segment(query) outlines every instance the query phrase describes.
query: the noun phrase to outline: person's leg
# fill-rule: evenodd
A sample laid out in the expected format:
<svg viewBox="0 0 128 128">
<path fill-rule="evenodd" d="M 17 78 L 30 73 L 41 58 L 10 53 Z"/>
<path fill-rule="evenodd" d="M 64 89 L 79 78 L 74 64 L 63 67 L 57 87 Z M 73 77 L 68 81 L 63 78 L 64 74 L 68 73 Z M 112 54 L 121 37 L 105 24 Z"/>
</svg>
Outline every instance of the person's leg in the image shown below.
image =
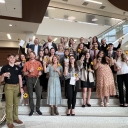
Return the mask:
<svg viewBox="0 0 128 128">
<path fill-rule="evenodd" d="M 18 94 L 20 89 L 19 88 L 20 85 L 16 85 L 18 86 L 14 87 L 13 92 L 14 90 L 13 97 L 13 116 L 14 120 L 18 120 L 18 111 L 19 99 Z"/>
<path fill-rule="evenodd" d="M 73 85 L 73 88 L 72 86 L 73 92 L 72 105 L 72 115 L 76 114 L 75 113 L 74 111 L 76 103 L 76 97 L 79 87 L 79 81 L 76 81 L 75 90 Z"/>
<path fill-rule="evenodd" d="M 119 92 L 119 95 L 120 105 L 124 105 L 124 98 L 123 85 L 123 75 L 117 75 L 117 80 Z"/>
<path fill-rule="evenodd" d="M 13 109 L 12 111 L 13 103 L 13 93 L 12 86 L 11 86 L 7 84 L 6 84 L 4 89 L 6 100 L 6 121 L 8 125 L 8 123 L 11 124 L 13 123 L 13 118 L 12 113 Z"/>
<path fill-rule="evenodd" d="M 36 86 L 35 85 L 36 98 L 37 98 L 36 103 L 36 110 L 37 112 L 40 108 L 40 104 L 41 96 L 40 83 L 39 78 L 38 80 L 36 79 L 38 78 L 34 79 L 35 83 L 37 81 Z"/>
<path fill-rule="evenodd" d="M 128 74 L 124 74 L 123 77 L 124 82 L 126 90 L 126 103 L 128 106 Z"/>
<path fill-rule="evenodd" d="M 91 92 L 91 88 L 88 88 L 88 89 L 87 93 L 88 91 L 87 98 L 87 104 L 90 105 Z"/>
<path fill-rule="evenodd" d="M 24 92 L 27 93 L 28 93 L 27 86 L 25 84 L 23 87 Z M 28 105 L 28 98 L 24 98 L 26 99 L 22 99 L 24 100 L 26 105 Z"/>
<path fill-rule="evenodd" d="M 82 96 L 83 98 L 83 105 L 86 105 L 86 96 L 87 88 L 83 88 Z"/>
<path fill-rule="evenodd" d="M 109 103 L 109 96 L 106 96 L 106 100 L 105 107 L 108 107 Z"/>
<path fill-rule="evenodd" d="M 116 95 L 119 96 L 118 86 L 117 81 L 117 75 L 118 74 L 114 73 L 113 74 L 115 85 L 116 91 Z"/>
<path fill-rule="evenodd" d="M 66 83 L 66 88 L 67 96 L 68 110 L 67 114 L 70 114 L 72 101 L 72 85 L 69 85 L 69 79 Z"/>
<path fill-rule="evenodd" d="M 27 78 L 27 85 L 29 97 L 29 105 L 31 110 L 34 111 L 34 107 L 33 98 L 33 84 L 34 84 L 32 79 L 34 78 Z"/>
</svg>

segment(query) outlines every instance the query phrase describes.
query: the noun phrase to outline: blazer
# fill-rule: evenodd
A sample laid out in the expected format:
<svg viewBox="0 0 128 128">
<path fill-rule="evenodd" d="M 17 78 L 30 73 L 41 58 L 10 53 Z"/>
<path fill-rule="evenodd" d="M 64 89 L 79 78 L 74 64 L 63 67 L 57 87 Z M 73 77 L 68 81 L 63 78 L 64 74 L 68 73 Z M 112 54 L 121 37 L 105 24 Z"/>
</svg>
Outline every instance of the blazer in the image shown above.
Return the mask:
<svg viewBox="0 0 128 128">
<path fill-rule="evenodd" d="M 90 56 L 93 61 L 94 59 L 94 50 L 92 50 L 94 49 L 90 50 Z M 96 57 L 97 55 L 99 51 L 100 50 L 96 50 Z"/>
<path fill-rule="evenodd" d="M 34 51 L 35 45 L 36 44 L 31 44 L 27 43 L 26 48 L 32 48 L 30 49 Z M 38 50 L 37 52 L 38 54 L 41 48 L 40 44 L 39 46 L 38 44 Z"/>
<path fill-rule="evenodd" d="M 58 51 L 56 44 L 52 42 L 52 45 L 56 52 L 57 51 Z M 45 47 L 45 45 L 49 42 L 47 42 L 42 46 Z M 47 48 L 48 48 L 48 47 L 47 46 Z M 50 49 L 49 48 L 49 50 L 50 50 Z"/>
</svg>

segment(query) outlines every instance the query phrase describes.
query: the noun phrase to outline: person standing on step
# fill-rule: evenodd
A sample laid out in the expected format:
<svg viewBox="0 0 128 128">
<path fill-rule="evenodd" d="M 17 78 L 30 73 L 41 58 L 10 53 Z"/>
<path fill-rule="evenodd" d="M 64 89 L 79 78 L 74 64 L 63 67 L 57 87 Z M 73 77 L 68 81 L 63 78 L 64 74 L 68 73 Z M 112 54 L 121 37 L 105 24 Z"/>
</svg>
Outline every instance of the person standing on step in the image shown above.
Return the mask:
<svg viewBox="0 0 128 128">
<path fill-rule="evenodd" d="M 117 80 L 119 92 L 119 96 L 120 106 L 123 107 L 128 107 L 128 59 L 124 53 L 123 55 L 123 51 L 119 48 L 116 53 L 116 60 L 114 66 L 115 71 L 117 71 Z M 125 96 L 124 97 L 123 83 L 124 83 L 126 90 L 126 99 L 124 98 Z"/>
<path fill-rule="evenodd" d="M 36 96 L 37 100 L 36 101 L 36 112 L 38 115 L 42 115 L 42 112 L 40 110 L 40 105 L 41 95 L 41 91 L 39 77 L 40 76 L 42 75 L 42 71 L 40 70 L 38 70 L 38 68 L 43 69 L 41 63 L 39 61 L 35 60 L 36 56 L 35 52 L 31 51 L 30 54 L 30 60 L 25 63 L 23 70 L 25 76 L 27 76 L 27 85 L 29 97 L 29 103 L 31 111 L 30 110 L 29 116 L 32 116 L 34 112 L 34 108 L 33 97 L 33 88 L 35 88 Z"/>
<path fill-rule="evenodd" d="M 114 96 L 116 93 L 115 89 L 114 78 L 111 70 L 109 66 L 109 62 L 110 63 L 108 58 L 105 55 L 104 51 L 99 51 L 97 55 L 97 58 L 93 60 L 95 61 L 92 63 L 94 63 L 93 67 L 96 71 L 96 93 L 98 97 L 99 97 L 101 101 L 100 106 L 102 107 L 106 106 L 105 107 L 109 106 L 109 98 L 110 96 Z M 104 101 L 105 99 L 106 97 L 106 102 Z"/>
<path fill-rule="evenodd" d="M 14 54 L 10 53 L 12 54 L 9 54 L 7 58 L 8 62 L 8 64 L 2 67 L 0 74 L 0 82 L 5 81 L 6 84 L 5 85 L 4 89 L 6 100 L 6 119 L 8 128 L 14 128 L 13 122 L 14 122 L 18 124 L 22 124 L 23 123 L 20 119 L 19 121 L 18 114 L 18 110 L 19 98 L 19 94 L 22 93 L 23 93 L 22 82 L 22 76 L 21 76 L 22 74 L 20 68 L 16 65 L 15 64 L 15 58 Z"/>
<path fill-rule="evenodd" d="M 63 68 L 62 67 L 59 63 L 59 60 L 57 55 L 54 55 L 52 58 L 52 63 L 48 65 L 47 69 L 46 66 L 46 61 L 43 62 L 44 70 L 45 73 L 49 73 L 48 87 L 47 92 L 47 105 L 48 103 L 51 107 L 51 115 L 55 115 L 53 114 L 59 115 L 58 109 L 57 105 L 61 104 L 61 99 L 62 101 L 61 94 L 61 88 L 60 81 L 59 77 L 62 76 L 63 72 Z"/>
<path fill-rule="evenodd" d="M 80 76 L 77 64 L 76 63 L 75 57 L 74 56 L 70 56 L 69 59 L 69 63 L 67 62 L 65 62 L 64 73 L 65 78 L 67 81 L 66 86 L 65 84 L 66 88 L 68 102 L 66 103 L 68 103 L 68 107 L 67 116 L 71 116 L 69 115 L 75 116 L 75 110 L 76 98 L 77 92 L 79 88 L 79 78 Z"/>
<path fill-rule="evenodd" d="M 89 106 L 87 107 L 91 107 L 90 100 L 91 95 L 91 91 L 94 86 L 94 76 L 93 63 L 90 57 L 90 53 L 88 52 L 86 52 L 85 55 L 82 56 L 80 60 L 77 61 L 77 63 L 79 66 L 81 70 L 80 69 L 81 73 L 81 87 L 83 91 L 82 93 L 83 97 L 83 103 L 82 107 Z M 86 94 L 87 96 L 87 101 L 86 98 Z"/>
</svg>

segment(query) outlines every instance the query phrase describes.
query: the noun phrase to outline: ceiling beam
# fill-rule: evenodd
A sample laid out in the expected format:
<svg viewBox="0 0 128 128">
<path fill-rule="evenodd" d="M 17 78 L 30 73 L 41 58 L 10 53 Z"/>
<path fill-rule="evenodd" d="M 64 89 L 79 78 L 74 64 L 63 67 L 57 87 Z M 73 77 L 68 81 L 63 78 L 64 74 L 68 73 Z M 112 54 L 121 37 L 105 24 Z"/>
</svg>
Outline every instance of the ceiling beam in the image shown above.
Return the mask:
<svg viewBox="0 0 128 128">
<path fill-rule="evenodd" d="M 41 23 L 45 14 L 47 8 L 50 1 L 51 0 L 22 0 L 22 18 L 17 18 L 5 16 L 0 16 L 0 19 L 5 19 L 12 20 L 21 21 L 30 22 L 37 23 Z"/>
</svg>

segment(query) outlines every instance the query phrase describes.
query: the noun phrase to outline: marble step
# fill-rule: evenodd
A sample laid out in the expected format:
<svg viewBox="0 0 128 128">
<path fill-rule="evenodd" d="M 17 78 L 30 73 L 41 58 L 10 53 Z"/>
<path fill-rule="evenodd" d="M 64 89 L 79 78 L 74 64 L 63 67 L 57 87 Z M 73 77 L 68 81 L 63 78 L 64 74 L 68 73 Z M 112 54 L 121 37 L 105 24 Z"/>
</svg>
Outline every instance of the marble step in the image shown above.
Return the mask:
<svg viewBox="0 0 128 128">
<path fill-rule="evenodd" d="M 119 99 L 110 99 L 109 102 L 109 106 L 119 106 Z M 90 104 L 93 106 L 99 106 L 100 104 L 100 100 L 98 99 L 90 99 Z M 81 106 L 83 104 L 83 100 L 81 99 L 76 99 L 76 106 Z M 46 101 L 47 103 L 46 99 L 41 99 L 41 103 L 40 101 L 41 106 L 47 106 L 47 105 Z M 67 106 L 67 99 L 62 99 L 62 103 L 61 106 Z M 23 104 L 22 103 L 22 100 L 20 99 L 19 105 Z M 33 99 L 34 103 L 35 105 L 36 103 L 36 99 Z"/>
<path fill-rule="evenodd" d="M 109 116 L 113 116 L 117 117 L 120 116 L 118 117 L 122 116 L 123 117 L 128 116 L 128 111 L 127 107 L 86 107 L 84 108 L 80 107 L 76 107 L 75 110 L 76 115 L 79 116 L 104 116 L 102 117 Z M 18 113 L 19 111 L 19 115 L 28 115 L 30 111 L 30 108 L 27 106 L 19 106 Z M 40 107 L 40 111 L 44 114 L 42 115 L 45 116 L 49 115 L 50 111 L 50 107 Z M 58 107 L 58 112 L 59 110 L 60 115 L 66 115 L 67 107 Z M 36 116 L 37 116 L 37 114 L 33 114 Z"/>
<path fill-rule="evenodd" d="M 24 115 L 20 115 L 19 117 L 24 123 L 24 125 L 18 125 L 20 126 L 13 124 L 17 127 L 14 128 L 128 128 L 128 117 L 79 117 L 81 116 L 77 117 L 78 116 L 73 117 L 69 116 L 70 117 L 64 116 L 42 116 L 42 119 L 41 116 L 33 116 L 29 117 Z M 7 126 L 5 125 L 1 128 L 7 128 Z"/>
<path fill-rule="evenodd" d="M 91 97 L 91 99 L 98 99 L 97 95 L 96 97 L 96 92 L 92 92 Z M 82 98 L 82 92 L 77 92 L 77 94 L 76 98 Z M 42 97 L 45 98 L 47 97 L 47 92 L 42 92 Z M 62 92 L 62 98 L 65 98 L 65 92 Z M 36 94 L 37 93 L 33 92 L 33 98 L 36 98 Z M 110 97 L 112 99 L 115 97 Z"/>
</svg>

